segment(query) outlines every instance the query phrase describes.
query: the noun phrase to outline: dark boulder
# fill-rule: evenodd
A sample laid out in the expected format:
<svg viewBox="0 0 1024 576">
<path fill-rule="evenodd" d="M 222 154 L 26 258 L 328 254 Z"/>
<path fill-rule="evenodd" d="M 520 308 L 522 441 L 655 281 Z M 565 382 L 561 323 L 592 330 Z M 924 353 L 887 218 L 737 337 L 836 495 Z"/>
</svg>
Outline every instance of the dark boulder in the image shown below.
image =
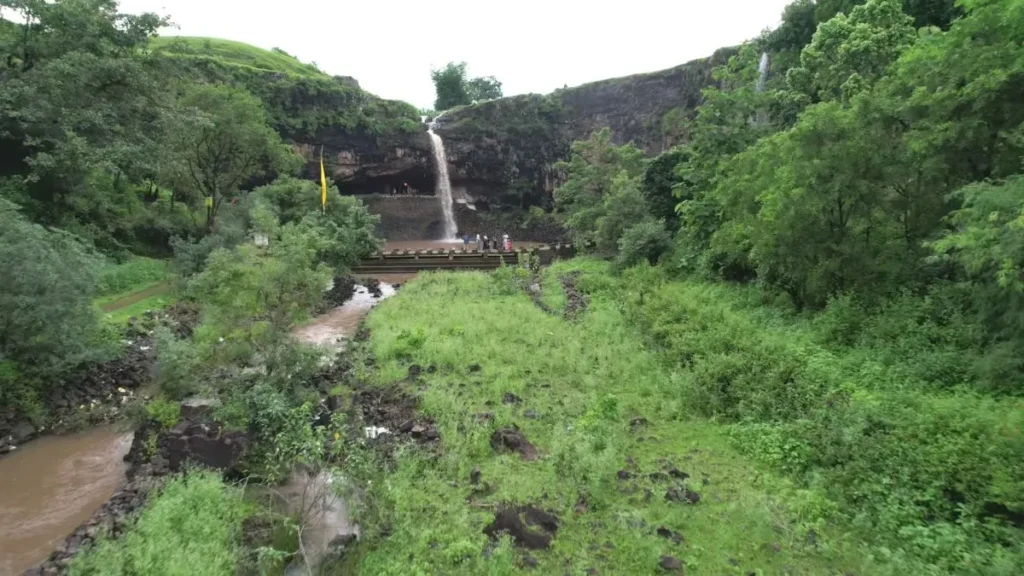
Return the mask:
<svg viewBox="0 0 1024 576">
<path fill-rule="evenodd" d="M 492 435 L 490 441 L 491 447 L 497 452 L 507 452 L 505 451 L 517 452 L 521 455 L 522 459 L 530 461 L 537 458 L 536 448 L 531 444 L 517 427 L 513 425 L 513 427 L 502 428 L 495 431 Z"/>
<path fill-rule="evenodd" d="M 662 570 L 668 572 L 684 572 L 682 562 L 676 557 L 664 555 L 660 557 L 659 565 Z"/>
<path fill-rule="evenodd" d="M 550 547 L 552 539 L 557 532 L 559 521 L 557 517 L 533 506 L 502 506 L 496 514 L 493 522 L 484 528 L 484 533 L 493 539 L 497 540 L 503 532 L 509 534 L 517 546 L 532 549 L 545 549 Z"/>
</svg>

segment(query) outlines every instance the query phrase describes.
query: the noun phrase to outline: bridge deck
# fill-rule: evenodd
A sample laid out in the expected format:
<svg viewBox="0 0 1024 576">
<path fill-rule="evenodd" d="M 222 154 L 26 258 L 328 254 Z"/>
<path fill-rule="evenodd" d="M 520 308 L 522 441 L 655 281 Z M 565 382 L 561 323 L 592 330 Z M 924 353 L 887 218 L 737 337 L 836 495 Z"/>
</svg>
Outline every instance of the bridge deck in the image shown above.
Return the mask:
<svg viewBox="0 0 1024 576">
<path fill-rule="evenodd" d="M 556 259 L 571 257 L 576 252 L 571 245 L 546 246 L 508 252 L 493 250 L 488 251 L 434 250 L 409 251 L 398 250 L 382 253 L 363 259 L 353 272 L 359 274 L 407 273 L 422 270 L 439 270 L 443 269 L 454 270 L 483 270 L 496 269 L 504 263 L 511 265 L 517 263 L 520 255 L 538 254 L 542 264 L 549 264 Z"/>
</svg>

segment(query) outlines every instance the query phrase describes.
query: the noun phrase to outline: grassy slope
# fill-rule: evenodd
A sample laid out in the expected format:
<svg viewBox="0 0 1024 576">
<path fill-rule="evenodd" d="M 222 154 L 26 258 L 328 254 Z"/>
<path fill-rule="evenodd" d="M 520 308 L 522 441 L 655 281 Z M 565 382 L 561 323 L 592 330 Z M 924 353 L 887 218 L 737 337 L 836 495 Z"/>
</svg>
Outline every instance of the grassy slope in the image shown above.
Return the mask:
<svg viewBox="0 0 1024 576">
<path fill-rule="evenodd" d="M 168 262 L 144 257 L 136 257 L 126 263 L 111 266 L 100 272 L 99 297 L 93 301 L 94 306 L 100 309 L 105 319 L 115 324 L 124 324 L 131 316 L 139 316 L 147 310 L 157 310 L 165 307 L 177 300 L 177 296 L 168 284 L 170 277 L 170 270 Z"/>
<path fill-rule="evenodd" d="M 311 65 L 303 63 L 296 58 L 282 53 L 265 50 L 245 43 L 215 38 L 175 36 L 151 38 L 150 49 L 154 51 L 174 53 L 184 55 L 214 58 L 227 63 L 252 67 L 257 69 L 290 73 L 302 76 L 328 76 Z"/>
<path fill-rule="evenodd" d="M 809 521 L 824 503 L 809 493 L 796 490 L 786 482 L 749 465 L 731 449 L 720 427 L 690 418 L 677 393 L 677 377 L 627 327 L 616 301 L 596 299 L 576 324 L 542 312 L 522 294 L 501 294 L 491 276 L 474 274 L 424 274 L 371 314 L 369 322 L 381 383 L 402 379 L 410 362 L 438 366 L 437 374 L 425 374 L 421 408 L 438 422 L 444 446 L 436 458 L 418 450 L 403 451 L 383 487 L 395 506 L 390 535 L 361 548 L 360 574 L 505 574 L 518 572 L 522 554 L 505 543 L 485 555 L 488 544 L 481 530 L 491 521 L 493 506 L 501 502 L 534 503 L 558 514 L 563 524 L 550 551 L 532 552 L 541 574 L 580 574 L 592 567 L 604 574 L 656 574 L 661 554 L 679 557 L 694 574 L 783 574 L 877 573 L 856 544 L 819 525 L 817 546 L 808 545 Z M 494 454 L 488 436 L 498 426 L 517 424 L 543 455 L 538 462 L 523 462 L 516 456 Z M 687 472 L 703 500 L 694 506 L 665 502 L 663 496 L 670 483 L 652 482 L 646 475 L 673 465 Z M 470 503 L 469 471 L 478 466 L 494 491 Z M 545 300 L 556 306 L 565 302 L 555 289 L 557 269 L 547 270 Z M 616 477 L 632 456 L 644 478 L 623 482 Z M 660 525 L 681 533 L 686 540 L 678 546 L 654 533 Z M 650 420 L 650 427 L 635 435 L 628 424 L 637 416 Z M 474 413 L 494 412 L 495 424 L 477 424 Z M 509 391 L 523 398 L 522 405 L 503 405 L 502 398 Z M 579 515 L 573 510 L 581 494 L 586 497 L 587 511 Z M 468 364 L 481 363 L 481 373 L 468 372 Z M 523 417 L 528 409 L 539 413 L 537 420 Z M 647 502 L 645 488 L 654 494 Z"/>
</svg>

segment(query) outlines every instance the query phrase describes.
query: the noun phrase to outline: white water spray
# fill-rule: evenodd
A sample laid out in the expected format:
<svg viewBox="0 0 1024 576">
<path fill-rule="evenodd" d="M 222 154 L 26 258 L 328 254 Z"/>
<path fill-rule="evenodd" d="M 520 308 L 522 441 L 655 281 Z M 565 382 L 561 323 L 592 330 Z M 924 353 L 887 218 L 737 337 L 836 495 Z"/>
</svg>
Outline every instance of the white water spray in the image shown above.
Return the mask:
<svg viewBox="0 0 1024 576">
<path fill-rule="evenodd" d="M 428 131 L 431 141 L 432 149 L 437 170 L 436 191 L 441 200 L 444 217 L 444 240 L 454 240 L 458 231 L 454 217 L 452 192 L 449 176 L 446 156 L 442 139 L 434 131 L 441 114 L 428 124 Z"/>
<path fill-rule="evenodd" d="M 765 87 L 770 65 L 770 58 L 768 52 L 763 52 L 758 66 L 759 78 L 756 87 L 756 92 L 763 92 Z"/>
</svg>

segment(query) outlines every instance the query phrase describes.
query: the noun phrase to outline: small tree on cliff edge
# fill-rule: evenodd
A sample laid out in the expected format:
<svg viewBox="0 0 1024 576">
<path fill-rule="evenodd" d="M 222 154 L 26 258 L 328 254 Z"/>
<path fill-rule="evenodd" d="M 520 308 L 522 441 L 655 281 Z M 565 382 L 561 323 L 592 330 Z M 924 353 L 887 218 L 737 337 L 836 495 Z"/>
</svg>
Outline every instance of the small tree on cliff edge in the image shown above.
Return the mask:
<svg viewBox="0 0 1024 576">
<path fill-rule="evenodd" d="M 502 97 L 502 91 L 501 82 L 492 76 L 467 79 L 467 64 L 463 62 L 449 62 L 444 68 L 431 71 L 431 76 L 436 92 L 435 109 L 440 112 L 457 106 L 470 104 L 474 102 Z"/>
</svg>

